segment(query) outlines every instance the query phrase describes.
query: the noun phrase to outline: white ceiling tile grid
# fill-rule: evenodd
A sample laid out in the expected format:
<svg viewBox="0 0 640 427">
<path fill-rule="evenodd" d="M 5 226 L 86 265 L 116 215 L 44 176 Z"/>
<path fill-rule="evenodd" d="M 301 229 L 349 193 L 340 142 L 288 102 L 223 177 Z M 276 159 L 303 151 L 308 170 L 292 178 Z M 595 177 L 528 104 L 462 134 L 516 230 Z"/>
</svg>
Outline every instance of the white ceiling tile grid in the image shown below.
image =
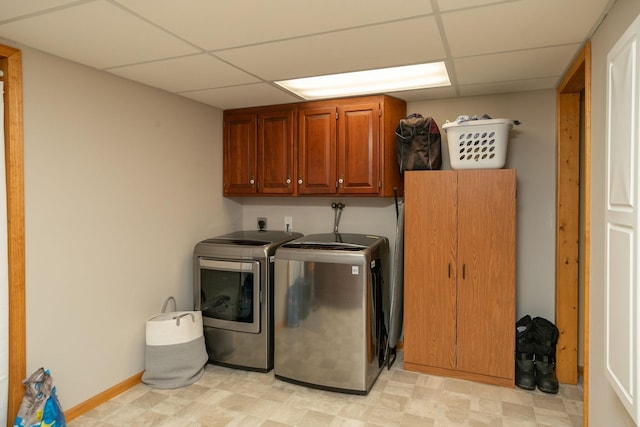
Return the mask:
<svg viewBox="0 0 640 427">
<path fill-rule="evenodd" d="M 452 81 L 451 87 L 392 93 L 397 97 L 410 101 L 554 88 L 566 69 L 607 12 L 614 0 L 401 0 L 326 0 L 322 2 L 302 2 L 298 0 L 237 0 L 233 2 L 202 0 L 32 0 L 27 2 L 0 0 L 0 39 L 37 49 L 223 109 L 294 102 L 300 99 L 273 84 L 276 80 L 438 61 L 445 61 Z"/>
</svg>

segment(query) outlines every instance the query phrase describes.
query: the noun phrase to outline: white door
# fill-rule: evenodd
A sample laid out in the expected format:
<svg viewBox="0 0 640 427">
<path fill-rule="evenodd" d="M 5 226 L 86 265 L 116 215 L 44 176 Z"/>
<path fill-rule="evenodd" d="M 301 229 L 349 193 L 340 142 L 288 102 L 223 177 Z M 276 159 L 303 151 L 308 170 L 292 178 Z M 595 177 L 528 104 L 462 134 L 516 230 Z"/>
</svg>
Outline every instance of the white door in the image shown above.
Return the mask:
<svg viewBox="0 0 640 427">
<path fill-rule="evenodd" d="M 639 76 L 640 30 L 640 16 L 634 22 L 610 51 L 607 58 L 607 106 L 606 129 L 607 158 L 606 207 L 606 275 L 605 279 L 606 301 L 606 333 L 605 363 L 607 377 L 632 418 L 638 424 L 640 407 L 638 399 L 639 338 L 640 334 L 637 310 L 640 306 L 637 292 L 639 255 L 638 248 L 638 151 L 640 115 L 639 108 L 640 80 Z"/>
</svg>

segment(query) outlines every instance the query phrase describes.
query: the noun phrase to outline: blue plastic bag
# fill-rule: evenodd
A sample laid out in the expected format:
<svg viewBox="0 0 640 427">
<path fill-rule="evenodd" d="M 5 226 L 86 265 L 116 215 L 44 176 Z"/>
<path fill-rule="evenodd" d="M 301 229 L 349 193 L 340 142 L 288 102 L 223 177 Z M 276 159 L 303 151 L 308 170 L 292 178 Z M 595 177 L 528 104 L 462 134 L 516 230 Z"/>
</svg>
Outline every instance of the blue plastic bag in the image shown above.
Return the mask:
<svg viewBox="0 0 640 427">
<path fill-rule="evenodd" d="M 56 389 L 49 371 L 41 367 L 22 383 L 25 387 L 25 393 L 18 412 L 16 419 L 14 423 L 14 427 L 66 427 L 66 423 L 63 411 L 56 394 Z"/>
</svg>

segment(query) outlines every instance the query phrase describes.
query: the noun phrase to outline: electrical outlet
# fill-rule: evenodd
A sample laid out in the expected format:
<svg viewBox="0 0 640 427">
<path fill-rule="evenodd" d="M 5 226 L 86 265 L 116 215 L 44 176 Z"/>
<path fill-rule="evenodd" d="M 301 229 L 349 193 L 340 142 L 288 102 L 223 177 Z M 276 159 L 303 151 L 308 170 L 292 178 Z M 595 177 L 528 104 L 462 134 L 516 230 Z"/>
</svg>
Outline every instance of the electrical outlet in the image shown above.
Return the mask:
<svg viewBox="0 0 640 427">
<path fill-rule="evenodd" d="M 258 217 L 257 220 L 257 226 L 258 230 L 267 230 L 267 218 L 265 217 Z"/>
<path fill-rule="evenodd" d="M 284 230 L 285 232 L 289 232 L 293 231 L 293 220 L 291 216 L 285 216 L 284 219 Z"/>
</svg>

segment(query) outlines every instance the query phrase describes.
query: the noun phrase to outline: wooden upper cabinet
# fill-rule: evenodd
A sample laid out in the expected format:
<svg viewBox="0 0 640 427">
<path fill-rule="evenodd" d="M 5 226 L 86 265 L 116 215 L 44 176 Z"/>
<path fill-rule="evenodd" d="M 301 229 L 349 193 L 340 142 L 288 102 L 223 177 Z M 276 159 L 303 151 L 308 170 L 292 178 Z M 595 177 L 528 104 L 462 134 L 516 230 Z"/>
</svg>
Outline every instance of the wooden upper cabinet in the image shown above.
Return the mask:
<svg viewBox="0 0 640 427">
<path fill-rule="evenodd" d="M 338 106 L 338 168 L 337 175 L 338 183 L 337 192 L 341 195 L 392 197 L 396 189 L 398 197 L 403 195 L 403 181 L 397 161 L 395 130 L 400 120 L 406 116 L 406 102 L 389 96 L 372 96 L 342 100 Z"/>
<path fill-rule="evenodd" d="M 224 196 L 235 195 L 248 195 L 256 193 L 257 188 L 255 184 L 257 176 L 256 150 L 257 134 L 257 116 L 253 114 L 225 114 L 223 121 L 224 133 L 223 142 L 224 140 L 223 179 L 224 184 L 223 192 Z"/>
<path fill-rule="evenodd" d="M 333 105 L 323 107 L 316 107 L 300 108 L 298 112 L 298 173 L 297 182 L 299 194 L 334 194 L 336 190 L 336 123 L 337 109 Z"/>
<path fill-rule="evenodd" d="M 299 167 L 298 194 L 377 194 L 379 190 L 380 162 L 379 153 L 380 104 L 376 102 L 351 105 L 329 106 L 320 107 L 315 105 L 299 108 L 299 121 L 298 146 L 299 150 L 298 163 Z"/>
<path fill-rule="evenodd" d="M 258 115 L 257 165 L 258 187 L 258 193 L 286 195 L 294 193 L 294 176 L 295 172 L 294 151 L 295 122 L 293 109 L 285 109 L 265 112 Z"/>
<path fill-rule="evenodd" d="M 295 190 L 294 180 L 295 170 L 295 108 L 270 108 L 261 110 L 251 109 L 224 112 L 224 167 L 223 176 L 225 196 L 268 195 L 292 195 Z"/>
<path fill-rule="evenodd" d="M 329 195 L 376 196 L 389 197 L 394 195 L 394 187 L 402 196 L 402 178 L 399 171 L 396 154 L 395 129 L 400 119 L 406 116 L 406 102 L 387 96 L 371 96 L 365 97 L 303 103 L 298 105 L 298 194 L 303 195 Z"/>
<path fill-rule="evenodd" d="M 349 194 L 377 194 L 382 184 L 380 178 L 381 174 L 380 147 L 380 119 L 382 112 L 380 104 L 375 102 L 341 106 L 338 115 L 339 130 L 338 135 L 338 179 L 337 192 Z"/>
<path fill-rule="evenodd" d="M 402 177 L 399 171 L 396 154 L 395 129 L 398 123 L 406 114 L 406 102 L 386 95 L 300 103 L 281 106 L 261 107 L 224 111 L 224 165 L 224 196 L 265 195 L 342 195 L 392 197 L 396 188 L 398 196 L 402 196 Z"/>
</svg>

